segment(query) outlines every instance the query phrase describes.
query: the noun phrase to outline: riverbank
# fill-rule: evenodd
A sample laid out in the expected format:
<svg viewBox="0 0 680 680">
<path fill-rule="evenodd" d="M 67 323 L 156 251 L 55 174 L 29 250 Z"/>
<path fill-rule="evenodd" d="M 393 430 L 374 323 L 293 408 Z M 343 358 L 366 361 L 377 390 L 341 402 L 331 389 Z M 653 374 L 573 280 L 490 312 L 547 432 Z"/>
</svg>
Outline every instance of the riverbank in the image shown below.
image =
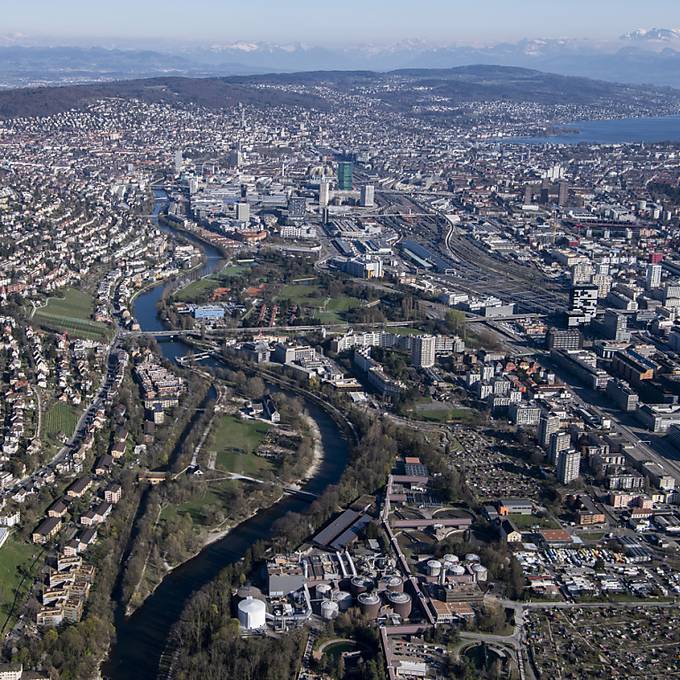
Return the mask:
<svg viewBox="0 0 680 680">
<path fill-rule="evenodd" d="M 313 478 L 319 470 L 324 457 L 324 451 L 321 433 L 317 424 L 312 417 L 305 413 L 302 418 L 310 431 L 313 442 L 313 457 L 310 464 L 303 474 L 298 483 L 299 484 L 309 480 Z"/>
<path fill-rule="evenodd" d="M 195 556 L 175 566 L 158 584 L 130 616 L 126 616 L 123 607 L 116 609 L 115 640 L 102 667 L 102 675 L 109 680 L 127 680 L 140 677 L 156 678 L 160 660 L 174 625 L 179 621 L 192 595 L 217 577 L 224 568 L 241 560 L 257 542 L 271 540 L 274 523 L 289 513 L 302 513 L 311 505 L 310 497 L 281 495 L 279 488 L 278 501 L 259 503 L 248 511 L 249 518 L 238 523 L 232 519 L 233 526 L 213 532 L 202 540 L 203 546 Z M 331 406 L 305 392 L 288 389 L 290 385 L 281 385 L 285 394 L 302 396 L 309 416 L 315 421 L 323 451 L 320 459 L 316 455 L 306 473 L 311 475 L 302 487 L 313 494 L 321 494 L 329 484 L 337 483 L 346 467 L 349 455 L 349 442 L 352 438 L 351 428 L 338 426 L 341 419 Z M 142 330 L 158 330 L 167 328 L 157 316 L 156 302 L 166 286 L 158 285 L 136 298 L 133 313 Z M 159 342 L 160 351 L 171 361 L 186 354 L 190 348 L 181 341 Z M 222 256 L 214 246 L 201 244 L 208 263 L 204 267 L 204 275 L 210 275 L 219 265 Z M 202 365 L 209 369 L 224 366 L 218 359 L 208 359 Z M 155 195 L 162 201 L 163 191 Z"/>
<path fill-rule="evenodd" d="M 129 618 L 151 597 L 169 575 L 186 563 L 194 559 L 207 547 L 216 542 L 226 538 L 232 531 L 255 516 L 261 511 L 271 508 L 283 498 L 284 493 L 280 492 L 277 496 L 264 503 L 259 503 L 241 516 L 230 521 L 226 521 L 214 528 L 203 529 L 198 535 L 205 534 L 197 548 L 193 550 L 183 559 L 177 563 L 171 564 L 164 559 L 162 563 L 163 571 L 160 579 L 149 579 L 146 584 L 152 583 L 148 593 L 140 596 L 139 589 L 145 582 L 146 574 L 151 547 L 144 568 L 134 592 L 131 595 L 125 611 L 125 616 Z M 155 528 L 161 516 L 163 508 L 160 508 L 154 527 Z M 140 600 L 135 601 L 136 597 Z"/>
</svg>

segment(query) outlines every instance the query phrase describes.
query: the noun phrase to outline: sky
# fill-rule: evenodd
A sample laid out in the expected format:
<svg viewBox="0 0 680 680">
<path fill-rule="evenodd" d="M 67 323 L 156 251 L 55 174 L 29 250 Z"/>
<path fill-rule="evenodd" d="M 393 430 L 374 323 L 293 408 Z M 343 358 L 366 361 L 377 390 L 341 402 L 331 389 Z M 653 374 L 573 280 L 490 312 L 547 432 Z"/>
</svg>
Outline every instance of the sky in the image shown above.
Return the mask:
<svg viewBox="0 0 680 680">
<path fill-rule="evenodd" d="M 394 42 L 407 39 L 419 39 L 435 43 L 479 43 L 542 37 L 563 37 L 613 39 L 630 30 L 653 27 L 680 28 L 680 0 L 283 0 L 0 0 L 2 34 L 16 33 L 58 41 L 103 44 L 109 38 L 135 42 L 148 38 L 168 40 L 211 42 L 251 41 L 302 42 L 318 45 Z"/>
</svg>

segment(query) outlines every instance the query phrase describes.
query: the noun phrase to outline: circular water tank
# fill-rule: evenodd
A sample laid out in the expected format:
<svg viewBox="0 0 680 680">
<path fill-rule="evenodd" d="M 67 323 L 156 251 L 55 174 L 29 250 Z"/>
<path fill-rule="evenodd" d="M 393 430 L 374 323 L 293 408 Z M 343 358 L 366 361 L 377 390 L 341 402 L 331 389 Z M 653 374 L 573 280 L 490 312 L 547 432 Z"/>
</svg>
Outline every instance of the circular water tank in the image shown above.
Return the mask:
<svg viewBox="0 0 680 680">
<path fill-rule="evenodd" d="M 457 563 L 459 562 L 459 558 L 454 554 L 445 554 L 442 558 L 444 562 L 451 563 Z"/>
<path fill-rule="evenodd" d="M 427 572 L 429 576 L 433 576 L 435 577 L 440 575 L 442 566 L 441 562 L 437 560 L 429 560 L 427 563 Z"/>
<path fill-rule="evenodd" d="M 465 574 L 466 572 L 465 568 L 461 565 L 457 564 L 454 564 L 449 571 L 450 574 L 454 576 L 460 576 Z"/>
<path fill-rule="evenodd" d="M 345 591 L 335 591 L 332 595 L 332 600 L 338 604 L 340 611 L 345 611 L 351 606 L 352 602 L 352 597 L 350 593 Z"/>
<path fill-rule="evenodd" d="M 408 618 L 411 612 L 412 604 L 411 596 L 407 593 L 401 592 L 390 592 L 387 597 L 389 605 L 391 606 L 394 612 L 404 618 Z"/>
<path fill-rule="evenodd" d="M 368 590 L 369 581 L 363 577 L 359 576 L 351 578 L 350 585 L 350 591 L 356 598 L 359 594 Z"/>
<path fill-rule="evenodd" d="M 376 618 L 379 612 L 381 604 L 381 601 L 377 594 L 367 592 L 359 595 L 357 599 L 362 613 L 363 614 L 370 618 Z"/>
<path fill-rule="evenodd" d="M 472 568 L 473 573 L 477 582 L 486 582 L 488 578 L 488 571 L 485 567 L 480 564 L 475 564 Z"/>
<path fill-rule="evenodd" d="M 331 593 L 332 589 L 330 585 L 326 583 L 318 583 L 315 588 L 315 592 L 317 599 L 331 599 Z"/>
<path fill-rule="evenodd" d="M 473 553 L 469 553 L 465 555 L 465 561 L 470 562 L 478 562 L 481 560 L 480 559 L 479 555 Z"/>
<path fill-rule="evenodd" d="M 325 620 L 330 620 L 337 617 L 339 612 L 339 608 L 337 602 L 327 599 L 322 601 L 321 606 L 321 617 Z"/>
<path fill-rule="evenodd" d="M 392 592 L 403 592 L 404 586 L 403 580 L 401 577 L 394 575 L 396 576 L 389 577 L 386 583 L 386 587 L 387 591 Z"/>
<path fill-rule="evenodd" d="M 247 630 L 257 630 L 265 627 L 266 623 L 266 608 L 265 603 L 258 599 L 249 597 L 238 603 L 238 617 L 241 627 Z"/>
</svg>

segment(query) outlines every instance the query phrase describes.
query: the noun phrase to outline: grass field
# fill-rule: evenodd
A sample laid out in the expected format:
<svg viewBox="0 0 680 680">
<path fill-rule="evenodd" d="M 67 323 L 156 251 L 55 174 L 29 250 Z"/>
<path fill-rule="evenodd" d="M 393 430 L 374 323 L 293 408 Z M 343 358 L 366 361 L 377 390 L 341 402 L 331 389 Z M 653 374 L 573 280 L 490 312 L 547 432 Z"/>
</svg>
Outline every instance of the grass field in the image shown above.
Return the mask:
<svg viewBox="0 0 680 680">
<path fill-rule="evenodd" d="M 252 420 L 241 420 L 234 416 L 224 416 L 218 422 L 214 430 L 213 447 L 217 454 L 216 467 L 226 471 L 249 475 L 254 475 L 259 471 L 272 469 L 271 463 L 265 459 L 257 456 L 253 453 L 265 437 L 271 426 L 264 422 Z"/>
<path fill-rule="evenodd" d="M 473 409 L 448 407 L 448 405 L 440 402 L 433 402 L 429 400 L 416 403 L 414 407 L 410 409 L 409 414 L 411 418 L 428 422 L 441 423 L 456 423 L 471 424 L 478 421 L 478 413 Z"/>
<path fill-rule="evenodd" d="M 560 529 L 560 524 L 549 516 L 539 517 L 532 515 L 511 514 L 508 517 L 519 530 L 526 530 L 536 526 L 545 529 Z"/>
<path fill-rule="evenodd" d="M 320 320 L 324 323 L 341 323 L 343 319 L 342 315 L 347 312 L 363 305 L 364 301 L 354 297 L 343 295 L 331 298 L 316 285 L 290 284 L 283 287 L 275 298 L 279 301 L 288 300 L 295 304 L 315 310 Z"/>
<path fill-rule="evenodd" d="M 91 318 L 94 308 L 93 298 L 85 292 L 72 288 L 66 288 L 63 293 L 63 297 L 50 298 L 45 307 L 38 310 L 34 317 L 37 322 L 48 327 L 67 332 L 72 335 L 88 339 L 99 340 L 105 340 L 110 332 L 109 327 L 102 323 L 94 322 Z"/>
<path fill-rule="evenodd" d="M 206 525 L 206 517 L 210 516 L 213 511 L 223 510 L 225 515 L 230 511 L 229 503 L 231 495 L 230 491 L 243 483 L 232 480 L 221 480 L 213 482 L 206 483 L 202 493 L 193 497 L 188 502 L 164 507 L 161 514 L 161 519 L 166 519 L 176 515 L 189 514 L 196 525 Z"/>
<path fill-rule="evenodd" d="M 210 295 L 217 287 L 229 287 L 230 279 L 241 274 L 249 268 L 245 265 L 236 265 L 232 264 L 225 267 L 219 272 L 193 282 L 178 291 L 174 295 L 175 299 L 182 302 L 190 302 L 202 299 L 207 295 Z"/>
<path fill-rule="evenodd" d="M 44 421 L 42 437 L 45 444 L 52 447 L 58 447 L 62 445 L 57 436 L 60 432 L 70 437 L 76 427 L 78 420 L 78 413 L 73 406 L 62 402 L 56 402 L 46 412 Z"/>
<path fill-rule="evenodd" d="M 5 618 L 9 614 L 15 596 L 15 592 L 21 581 L 19 567 L 23 566 L 27 570 L 31 567 L 34 555 L 38 554 L 39 550 L 36 546 L 21 542 L 11 535 L 0 549 L 0 613 L 0 626 L 5 623 Z M 22 594 L 26 592 L 31 583 L 31 579 L 27 579 L 22 586 Z"/>
</svg>

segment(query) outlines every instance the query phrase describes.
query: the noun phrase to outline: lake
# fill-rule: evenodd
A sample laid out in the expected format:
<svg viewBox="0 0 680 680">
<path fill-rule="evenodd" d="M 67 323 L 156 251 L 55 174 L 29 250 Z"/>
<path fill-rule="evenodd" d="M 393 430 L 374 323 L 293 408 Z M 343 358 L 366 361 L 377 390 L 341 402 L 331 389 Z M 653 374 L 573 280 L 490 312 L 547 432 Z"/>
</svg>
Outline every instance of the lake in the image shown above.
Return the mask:
<svg viewBox="0 0 680 680">
<path fill-rule="evenodd" d="M 602 120 L 580 121 L 563 125 L 558 128 L 564 129 L 578 130 L 574 133 L 558 133 L 542 137 L 527 137 L 505 138 L 498 141 L 507 144 L 528 144 L 532 145 L 553 144 L 615 144 L 638 143 L 680 142 L 680 115 L 672 116 L 645 118 L 634 118 L 614 120 Z"/>
</svg>

